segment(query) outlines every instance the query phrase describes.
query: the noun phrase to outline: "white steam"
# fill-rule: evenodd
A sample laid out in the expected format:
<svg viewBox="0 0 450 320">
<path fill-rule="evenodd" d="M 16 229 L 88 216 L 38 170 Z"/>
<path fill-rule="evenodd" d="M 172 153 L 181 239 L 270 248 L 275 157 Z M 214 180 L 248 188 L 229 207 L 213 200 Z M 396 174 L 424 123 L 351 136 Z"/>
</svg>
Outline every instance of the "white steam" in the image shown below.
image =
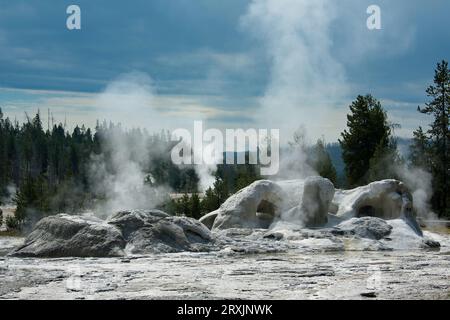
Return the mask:
<svg viewBox="0 0 450 320">
<path fill-rule="evenodd" d="M 301 124 L 309 124 L 308 130 L 315 136 L 321 136 L 327 127 L 338 127 L 333 123 L 345 123 L 344 114 L 337 114 L 333 111 L 336 104 L 343 100 L 347 93 L 347 86 L 344 68 L 334 56 L 333 51 L 331 32 L 331 25 L 335 18 L 336 6 L 339 5 L 335 1 L 323 0 L 310 1 L 306 0 L 253 0 L 250 5 L 246 15 L 242 17 L 241 23 L 244 29 L 249 32 L 260 41 L 271 64 L 270 79 L 264 95 L 261 99 L 260 121 L 266 125 L 293 131 Z"/>
<path fill-rule="evenodd" d="M 95 105 L 99 113 L 100 120 L 106 117 L 111 121 L 117 123 L 126 123 L 127 126 L 132 126 L 144 128 L 151 126 L 158 117 L 159 113 L 154 106 L 155 98 L 155 92 L 152 79 L 147 74 L 139 72 L 132 72 L 120 76 L 116 79 L 107 85 L 104 91 L 99 95 L 95 101 Z"/>
<path fill-rule="evenodd" d="M 214 143 L 212 143 L 207 145 L 203 146 L 203 153 L 202 164 L 195 165 L 195 169 L 197 174 L 199 178 L 199 188 L 201 192 L 205 192 L 209 187 L 213 188 L 215 181 L 215 173 L 217 169 L 217 165 L 215 161 L 215 152 L 216 152 Z"/>
<path fill-rule="evenodd" d="M 318 175 L 317 173 L 311 165 L 311 157 L 310 153 L 311 147 L 307 139 L 306 129 L 302 126 L 294 132 L 293 141 L 289 142 L 289 148 L 281 152 L 280 168 L 278 178 L 285 179 L 304 179 L 308 177 Z"/>
<path fill-rule="evenodd" d="M 395 167 L 395 171 L 406 185 L 411 191 L 413 198 L 413 206 L 419 218 L 434 220 L 437 219 L 437 215 L 433 213 L 431 208 L 430 201 L 433 194 L 432 183 L 432 175 L 428 172 L 421 168 L 415 167 L 409 167 L 405 165 Z"/>
<path fill-rule="evenodd" d="M 159 155 L 162 151 L 158 149 L 150 149 L 150 137 L 146 130 L 125 130 L 119 125 L 113 128 L 101 132 L 102 146 L 102 154 L 93 156 L 90 168 L 90 181 L 95 193 L 103 197 L 94 210 L 101 215 L 108 215 L 118 210 L 131 209 L 149 209 L 154 208 L 163 202 L 166 198 L 168 189 L 161 187 L 153 187 L 148 171 L 152 157 Z M 101 117 L 105 117 L 105 112 L 109 110 L 108 115 L 114 114 L 115 118 L 108 119 L 119 124 L 122 121 L 146 128 L 150 125 L 159 111 L 153 107 L 154 93 L 151 78 L 141 73 L 131 73 L 121 77 L 107 86 L 104 92 L 98 96 L 96 105 L 102 113 Z"/>
<path fill-rule="evenodd" d="M 152 209 L 162 203 L 166 198 L 168 190 L 165 188 L 152 186 L 150 181 L 151 177 L 146 173 L 145 168 L 148 168 L 152 156 L 148 151 L 147 137 L 138 135 L 126 134 L 119 128 L 107 131 L 103 136 L 103 145 L 106 152 L 96 156 L 93 156 L 90 169 L 91 184 L 95 193 L 104 197 L 95 208 L 95 212 L 106 216 L 119 210 L 132 209 Z"/>
</svg>

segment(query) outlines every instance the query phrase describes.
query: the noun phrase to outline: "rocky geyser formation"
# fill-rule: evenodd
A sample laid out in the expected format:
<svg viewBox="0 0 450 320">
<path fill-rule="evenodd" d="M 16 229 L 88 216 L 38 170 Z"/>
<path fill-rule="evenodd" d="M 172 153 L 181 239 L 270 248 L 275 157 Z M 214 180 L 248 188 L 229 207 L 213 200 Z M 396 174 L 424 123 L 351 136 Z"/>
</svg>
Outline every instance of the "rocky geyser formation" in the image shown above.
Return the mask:
<svg viewBox="0 0 450 320">
<path fill-rule="evenodd" d="M 263 180 L 257 181 L 228 198 L 219 209 L 206 215 L 198 221 L 192 218 L 172 216 L 158 210 L 143 210 L 121 211 L 104 220 L 87 216 L 73 216 L 62 214 L 42 219 L 26 239 L 24 244 L 13 251 L 11 256 L 42 257 L 109 257 L 133 254 L 166 253 L 189 251 L 194 252 L 222 250 L 226 252 L 277 252 L 291 249 L 346 250 L 386 250 L 420 248 L 439 248 L 439 243 L 424 236 L 415 218 L 411 194 L 402 182 L 395 180 L 386 180 L 374 182 L 368 185 L 350 190 L 336 190 L 330 181 L 321 177 L 311 177 L 303 180 L 275 181 Z"/>
<path fill-rule="evenodd" d="M 351 218 L 369 216 L 384 219 L 394 219 L 403 218 L 407 220 L 421 232 L 415 221 L 411 194 L 402 182 L 395 180 L 386 180 L 374 182 L 368 185 L 350 190 L 336 190 L 330 180 L 320 177 L 310 177 L 303 180 L 293 180 L 274 182 L 265 180 L 257 181 L 233 195 L 217 210 L 201 218 L 200 221 L 212 229 L 223 229 L 239 227 L 266 228 L 278 221 L 288 221 L 307 228 L 325 226 L 328 222 L 345 220 Z"/>
<path fill-rule="evenodd" d="M 211 232 L 203 224 L 196 220 L 191 218 L 174 216 L 170 216 L 162 211 L 156 210 L 147 211 L 143 210 L 134 210 L 132 211 L 121 211 L 114 215 L 108 220 L 108 224 L 115 226 L 121 233 L 126 242 L 126 251 L 133 254 L 159 253 L 164 252 L 197 251 L 209 251 L 214 240 Z"/>
<path fill-rule="evenodd" d="M 27 237 L 24 244 L 13 251 L 10 256 L 29 257 L 106 257 L 122 256 L 126 254 L 142 254 L 166 252 L 195 251 L 201 251 L 208 250 L 213 240 L 211 233 L 206 227 L 195 219 L 184 217 L 174 217 L 158 210 L 134 210 L 118 212 L 106 221 L 91 216 L 76 216 L 63 214 L 47 217 L 38 222 L 34 229 Z"/>
</svg>

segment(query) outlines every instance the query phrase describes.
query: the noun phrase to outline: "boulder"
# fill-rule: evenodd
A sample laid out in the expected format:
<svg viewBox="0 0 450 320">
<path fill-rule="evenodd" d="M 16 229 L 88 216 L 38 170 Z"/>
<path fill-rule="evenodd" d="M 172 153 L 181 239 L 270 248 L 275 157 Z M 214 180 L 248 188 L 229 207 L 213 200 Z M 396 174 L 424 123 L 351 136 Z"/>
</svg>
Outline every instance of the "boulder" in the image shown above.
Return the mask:
<svg viewBox="0 0 450 320">
<path fill-rule="evenodd" d="M 363 217 L 361 218 L 354 218 L 345 221 L 336 226 L 336 229 L 343 231 L 343 235 L 355 235 L 364 238 L 379 240 L 389 235 L 393 227 L 384 220 L 379 218 L 373 217 Z"/>
<path fill-rule="evenodd" d="M 214 240 L 208 228 L 198 221 L 192 218 L 171 216 L 159 210 L 132 210 L 119 212 L 107 220 L 109 224 L 113 225 L 119 229 L 127 243 L 126 248 L 127 252 L 134 254 L 163 253 L 187 251 L 208 251 L 213 249 Z"/>
<path fill-rule="evenodd" d="M 121 233 L 115 226 L 108 224 L 101 220 L 93 217 L 83 216 L 75 216 L 64 214 L 52 216 L 44 218 L 38 222 L 33 230 L 26 238 L 24 244 L 15 249 L 10 255 L 24 257 L 107 257 L 120 256 L 124 255 L 125 241 Z"/>
<path fill-rule="evenodd" d="M 204 251 L 213 250 L 214 239 L 208 228 L 195 219 L 184 217 L 175 217 L 158 210 L 133 210 L 118 212 L 106 221 L 91 216 L 74 216 L 63 214 L 47 217 L 38 222 L 33 230 L 25 240 L 25 243 L 12 252 L 11 256 L 32 257 L 103 257 L 122 256 L 126 253 L 137 254 L 190 251 Z"/>
</svg>

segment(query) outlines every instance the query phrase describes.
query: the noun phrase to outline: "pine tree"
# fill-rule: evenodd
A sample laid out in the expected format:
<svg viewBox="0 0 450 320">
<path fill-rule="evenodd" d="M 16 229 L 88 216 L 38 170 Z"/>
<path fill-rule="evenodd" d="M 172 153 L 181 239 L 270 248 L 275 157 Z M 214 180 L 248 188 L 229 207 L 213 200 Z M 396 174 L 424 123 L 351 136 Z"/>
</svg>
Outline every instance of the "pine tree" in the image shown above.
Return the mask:
<svg viewBox="0 0 450 320">
<path fill-rule="evenodd" d="M 190 210 L 191 214 L 191 218 L 192 217 L 196 219 L 200 219 L 201 215 L 202 217 L 200 199 L 198 193 L 193 193 L 190 200 L 191 206 Z"/>
<path fill-rule="evenodd" d="M 35 189 L 34 181 L 31 176 L 28 176 L 22 183 L 14 199 L 16 206 L 16 210 L 14 216 L 16 220 L 19 225 L 24 223 L 29 213 L 29 210 L 35 206 L 37 197 L 38 197 L 36 187 Z"/>
<path fill-rule="evenodd" d="M 229 189 L 228 182 L 225 176 L 224 179 L 217 174 L 216 175 L 216 179 L 214 183 L 214 192 L 217 198 L 218 203 L 218 207 L 224 202 L 226 201 L 230 194 Z"/>
<path fill-rule="evenodd" d="M 16 206 L 14 217 L 19 227 L 23 226 L 27 222 L 35 223 L 36 222 L 45 215 L 49 213 L 49 205 L 50 195 L 49 195 L 47 183 L 44 177 L 34 178 L 30 175 L 24 179 L 14 199 Z"/>
<path fill-rule="evenodd" d="M 259 171 L 256 165 L 254 165 L 246 163 L 245 165 L 237 165 L 237 171 L 234 180 L 235 180 L 233 184 L 232 192 L 236 192 L 241 189 L 246 187 L 255 181 L 261 179 L 261 177 L 259 173 Z"/>
<path fill-rule="evenodd" d="M 443 61 L 437 64 L 434 79 L 434 85 L 429 86 L 426 91 L 428 97 L 432 99 L 430 102 L 426 103 L 424 108 L 417 107 L 421 113 L 434 116 L 434 121 L 430 124 L 430 128 L 427 132 L 430 139 L 429 145 L 431 166 L 431 170 L 433 175 L 433 188 L 434 194 L 432 200 L 434 209 L 443 214 L 450 215 L 450 209 L 448 206 L 450 203 L 450 190 L 449 186 L 450 176 L 450 134 L 449 125 L 450 103 L 450 72 L 447 61 Z"/>
<path fill-rule="evenodd" d="M 213 211 L 219 208 L 220 206 L 217 195 L 216 194 L 210 186 L 205 192 L 204 199 L 203 197 L 201 204 L 203 214 L 204 213 L 208 213 Z"/>
<path fill-rule="evenodd" d="M 359 95 L 356 99 L 350 106 L 351 113 L 347 115 L 347 125 L 348 129 L 341 133 L 343 139 L 338 139 L 342 149 L 343 159 L 346 165 L 345 169 L 348 182 L 350 186 L 355 186 L 367 183 L 369 180 L 368 173 L 370 166 L 370 162 L 376 151 L 380 152 L 389 147 L 389 138 L 391 133 L 391 129 L 388 123 L 386 114 L 379 101 L 370 95 L 363 96 Z"/>
<path fill-rule="evenodd" d="M 412 166 L 418 167 L 429 170 L 431 163 L 430 165 L 429 157 L 430 149 L 429 138 L 420 126 L 418 129 L 413 132 L 413 137 L 412 142 L 409 148 L 409 159 Z"/>
<path fill-rule="evenodd" d="M 191 210 L 190 199 L 188 195 L 188 194 L 185 193 L 181 199 L 180 202 L 180 212 L 178 212 L 182 215 L 189 217 L 191 216 Z"/>
</svg>

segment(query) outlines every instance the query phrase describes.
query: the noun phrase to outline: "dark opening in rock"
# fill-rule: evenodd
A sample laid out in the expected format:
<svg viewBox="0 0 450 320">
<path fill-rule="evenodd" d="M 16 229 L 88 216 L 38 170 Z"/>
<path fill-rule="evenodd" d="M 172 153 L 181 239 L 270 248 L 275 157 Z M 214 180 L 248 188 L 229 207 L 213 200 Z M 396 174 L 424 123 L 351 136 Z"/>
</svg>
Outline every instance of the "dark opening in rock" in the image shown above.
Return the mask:
<svg viewBox="0 0 450 320">
<path fill-rule="evenodd" d="M 266 228 L 268 228 L 273 221 L 275 216 L 276 210 L 277 209 L 275 205 L 269 201 L 265 200 L 262 200 L 259 204 L 257 208 L 256 216 L 260 219 L 261 227 Z"/>
<path fill-rule="evenodd" d="M 358 211 L 358 217 L 375 217 L 376 215 L 375 208 L 369 205 L 365 205 L 367 206 L 362 206 Z"/>
<path fill-rule="evenodd" d="M 257 208 L 257 212 L 262 213 L 269 215 L 273 217 L 275 213 L 276 209 L 276 206 L 272 203 L 266 200 L 262 200 L 258 206 Z"/>
</svg>

